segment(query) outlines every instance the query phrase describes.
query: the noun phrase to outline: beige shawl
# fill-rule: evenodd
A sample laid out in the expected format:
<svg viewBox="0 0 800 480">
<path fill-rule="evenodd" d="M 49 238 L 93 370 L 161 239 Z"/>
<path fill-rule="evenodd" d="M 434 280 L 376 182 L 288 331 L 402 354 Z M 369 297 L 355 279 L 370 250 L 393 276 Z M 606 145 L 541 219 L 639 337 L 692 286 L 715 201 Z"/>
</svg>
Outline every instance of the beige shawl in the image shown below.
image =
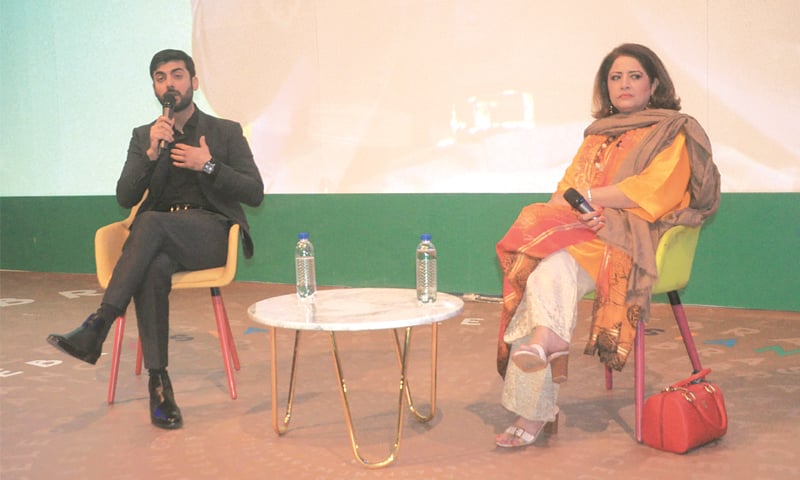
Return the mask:
<svg viewBox="0 0 800 480">
<path fill-rule="evenodd" d="M 691 171 L 689 187 L 691 198 L 689 207 L 668 213 L 656 222 L 650 223 L 639 217 L 624 210 L 606 208 L 604 212 L 607 221 L 606 226 L 598 232 L 598 237 L 611 247 L 617 249 L 631 257 L 632 267 L 628 281 L 626 304 L 636 306 L 641 315 L 639 321 L 646 321 L 649 309 L 650 296 L 657 277 L 655 253 L 660 237 L 666 230 L 675 225 L 698 226 L 717 211 L 720 198 L 720 174 L 712 159 L 710 142 L 705 132 L 696 120 L 689 116 L 672 110 L 653 109 L 631 114 L 619 114 L 595 121 L 585 130 L 585 135 L 619 135 L 628 130 L 657 124 L 630 153 L 628 157 L 620 166 L 612 183 L 617 183 L 623 179 L 642 172 L 659 153 L 671 144 L 681 131 L 685 133 Z M 585 350 L 588 354 L 598 353 L 603 361 L 617 369 L 622 369 L 627 352 L 620 358 L 615 343 L 605 347 L 596 342 L 598 331 L 614 331 L 617 326 L 600 324 L 603 320 L 596 315 L 593 319 L 592 332 Z"/>
</svg>

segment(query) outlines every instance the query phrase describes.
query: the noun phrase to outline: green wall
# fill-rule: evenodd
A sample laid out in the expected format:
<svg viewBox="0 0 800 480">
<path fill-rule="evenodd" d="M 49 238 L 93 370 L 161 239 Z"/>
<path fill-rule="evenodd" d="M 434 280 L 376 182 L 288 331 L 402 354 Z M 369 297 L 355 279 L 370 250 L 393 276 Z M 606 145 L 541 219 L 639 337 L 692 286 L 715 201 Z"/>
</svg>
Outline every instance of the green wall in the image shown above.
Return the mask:
<svg viewBox="0 0 800 480">
<path fill-rule="evenodd" d="M 463 293 L 500 294 L 500 275 L 493 248 L 524 204 L 549 198 L 543 194 L 378 194 L 374 195 L 267 195 L 261 208 L 247 210 L 257 250 L 253 259 L 241 259 L 237 280 L 285 283 L 293 282 L 293 248 L 298 231 L 309 231 L 316 249 L 318 282 L 322 285 L 412 287 L 414 282 L 413 251 L 420 233 L 431 232 L 439 252 L 440 291 Z M 724 194 L 718 214 L 702 231 L 691 282 L 682 296 L 684 303 L 762 309 L 800 311 L 798 272 L 800 268 L 800 193 Z M 118 207 L 112 196 L 72 197 L 0 197 L 0 269 L 81 273 L 94 272 L 92 235 L 98 227 L 124 217 L 127 212 Z"/>
</svg>

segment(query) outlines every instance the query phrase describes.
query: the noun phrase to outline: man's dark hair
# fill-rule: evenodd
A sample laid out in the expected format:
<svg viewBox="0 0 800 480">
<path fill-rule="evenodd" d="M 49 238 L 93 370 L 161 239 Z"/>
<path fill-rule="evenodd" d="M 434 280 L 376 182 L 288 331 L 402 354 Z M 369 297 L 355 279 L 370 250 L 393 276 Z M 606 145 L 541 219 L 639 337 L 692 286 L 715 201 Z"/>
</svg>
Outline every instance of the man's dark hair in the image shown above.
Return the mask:
<svg viewBox="0 0 800 480">
<path fill-rule="evenodd" d="M 150 63 L 150 75 L 151 80 L 155 71 L 160 65 L 172 61 L 182 61 L 184 62 L 189 73 L 192 78 L 196 76 L 195 71 L 195 66 L 192 58 L 186 53 L 180 50 L 170 49 L 166 49 L 156 53 L 153 57 Z"/>
</svg>

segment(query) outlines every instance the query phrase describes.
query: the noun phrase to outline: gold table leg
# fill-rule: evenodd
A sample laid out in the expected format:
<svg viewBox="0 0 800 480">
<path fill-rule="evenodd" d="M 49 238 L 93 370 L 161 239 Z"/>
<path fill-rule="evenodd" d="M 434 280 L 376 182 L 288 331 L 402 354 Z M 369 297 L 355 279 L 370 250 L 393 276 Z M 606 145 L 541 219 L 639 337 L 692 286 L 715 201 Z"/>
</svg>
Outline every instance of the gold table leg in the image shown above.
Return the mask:
<svg viewBox="0 0 800 480">
<path fill-rule="evenodd" d="M 392 332 L 400 370 L 398 409 L 395 439 L 389 455 L 382 460 L 375 462 L 368 461 L 360 454 L 347 393 L 348 388 L 345 380 L 334 332 L 330 331 L 331 350 L 343 405 L 346 424 L 354 456 L 361 465 L 370 468 L 380 468 L 391 464 L 398 455 L 402 433 L 405 407 L 403 403 L 408 402 L 410 411 L 421 422 L 431 421 L 436 411 L 436 403 L 438 324 L 432 323 L 431 364 L 431 407 L 428 415 L 423 415 L 416 409 L 407 381 L 407 367 L 412 328 L 405 328 L 404 342 L 402 346 L 396 329 Z M 279 418 L 277 384 L 277 352 L 276 327 L 271 327 L 271 388 L 273 428 L 278 435 L 286 434 L 291 417 L 296 383 L 296 368 L 300 331 L 295 331 L 295 336 L 286 413 L 282 421 Z"/>
<path fill-rule="evenodd" d="M 437 386 L 437 365 L 438 327 L 438 323 L 431 324 L 432 329 L 431 336 L 431 365 L 430 404 L 430 411 L 428 415 L 421 414 L 415 407 L 410 387 L 410 382 L 406 378 L 405 387 L 406 398 L 411 412 L 418 421 L 425 423 L 431 420 L 435 416 L 436 410 Z M 396 330 L 393 330 L 393 334 L 398 361 L 402 370 L 402 358 L 400 342 Z"/>
<path fill-rule="evenodd" d="M 331 331 L 330 336 L 333 357 L 343 405 L 344 414 L 353 452 L 357 461 L 363 466 L 370 468 L 380 468 L 391 464 L 395 459 L 399 450 L 403 424 L 405 386 L 408 354 L 411 335 L 411 327 L 406 327 L 404 348 L 400 359 L 401 369 L 397 421 L 395 439 L 390 453 L 385 459 L 375 462 L 369 462 L 360 454 L 352 419 L 351 411 L 347 395 L 347 386 L 345 382 L 335 338 L 335 332 Z"/>
<path fill-rule="evenodd" d="M 292 410 L 295 394 L 297 357 L 300 334 L 300 330 L 295 330 L 295 336 L 290 376 L 289 391 L 286 412 L 282 421 L 279 420 L 277 383 L 277 327 L 270 327 L 271 345 L 271 388 L 272 410 L 272 422 L 274 431 L 279 435 L 283 435 L 287 432 L 289 423 L 291 419 Z"/>
</svg>

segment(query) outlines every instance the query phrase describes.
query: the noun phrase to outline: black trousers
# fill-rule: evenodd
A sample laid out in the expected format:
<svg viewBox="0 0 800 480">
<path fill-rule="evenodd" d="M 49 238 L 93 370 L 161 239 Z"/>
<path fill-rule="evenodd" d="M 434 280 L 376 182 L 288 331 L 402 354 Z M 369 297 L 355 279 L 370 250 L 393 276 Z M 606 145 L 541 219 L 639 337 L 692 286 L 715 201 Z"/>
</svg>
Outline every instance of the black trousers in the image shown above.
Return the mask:
<svg viewBox="0 0 800 480">
<path fill-rule="evenodd" d="M 166 368 L 168 363 L 169 317 L 169 296 L 172 287 L 171 276 L 178 271 L 207 269 L 224 265 L 227 257 L 229 220 L 220 214 L 200 209 L 172 212 L 161 212 L 149 211 L 140 213 L 132 224 L 129 238 L 124 245 L 122 254 L 114 269 L 112 277 L 103 298 L 103 302 L 125 311 L 132 298 L 135 306 L 144 359 L 144 366 L 149 369 Z"/>
</svg>

